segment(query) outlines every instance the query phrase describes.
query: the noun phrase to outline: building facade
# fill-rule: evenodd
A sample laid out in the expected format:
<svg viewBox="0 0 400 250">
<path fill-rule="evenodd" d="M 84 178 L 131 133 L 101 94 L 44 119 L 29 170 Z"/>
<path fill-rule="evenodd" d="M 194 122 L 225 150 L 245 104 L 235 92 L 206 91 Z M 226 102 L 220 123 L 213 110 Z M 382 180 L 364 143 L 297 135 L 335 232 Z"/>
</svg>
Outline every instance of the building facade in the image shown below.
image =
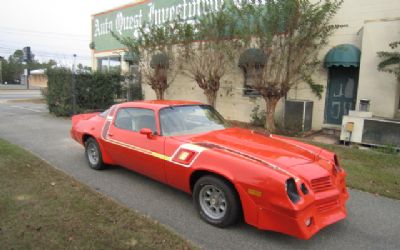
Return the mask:
<svg viewBox="0 0 400 250">
<path fill-rule="evenodd" d="M 338 30 L 330 40 L 330 44 L 320 53 L 321 64 L 314 76 L 315 81 L 325 87 L 321 99 L 314 95 L 307 84 L 301 84 L 291 90 L 285 98 L 281 100 L 277 108 L 276 121 L 284 121 L 285 112 L 285 104 L 294 100 L 303 100 L 312 102 L 311 114 L 312 128 L 317 130 L 326 127 L 340 127 L 343 116 L 347 115 L 350 110 L 358 110 L 361 99 L 369 102 L 369 108 L 374 116 L 392 119 L 400 118 L 400 87 L 395 75 L 377 71 L 377 66 L 380 61 L 376 52 L 390 50 L 389 43 L 400 40 L 400 0 L 345 0 L 339 12 L 331 22 L 335 24 L 344 24 L 348 26 Z M 130 64 L 125 60 L 127 54 L 123 47 L 112 37 L 111 30 L 119 35 L 125 35 L 136 36 L 138 28 L 144 20 L 155 24 L 163 22 L 178 15 L 188 18 L 206 13 L 206 9 L 202 9 L 203 4 L 208 4 L 207 10 L 217 10 L 224 0 L 155 0 L 151 1 L 137 1 L 127 5 L 93 15 L 92 22 L 93 68 L 100 70 L 111 70 L 118 67 L 123 71 L 129 71 Z M 262 110 L 265 106 L 264 100 L 254 92 L 247 89 L 245 75 L 239 66 L 231 69 L 225 76 L 218 94 L 216 107 L 227 119 L 250 122 L 252 110 L 258 105 Z M 206 102 L 206 98 L 202 91 L 193 80 L 184 75 L 178 75 L 165 94 L 165 99 L 179 99 Z M 148 84 L 142 82 L 142 87 L 145 99 L 155 99 L 155 93 Z"/>
</svg>

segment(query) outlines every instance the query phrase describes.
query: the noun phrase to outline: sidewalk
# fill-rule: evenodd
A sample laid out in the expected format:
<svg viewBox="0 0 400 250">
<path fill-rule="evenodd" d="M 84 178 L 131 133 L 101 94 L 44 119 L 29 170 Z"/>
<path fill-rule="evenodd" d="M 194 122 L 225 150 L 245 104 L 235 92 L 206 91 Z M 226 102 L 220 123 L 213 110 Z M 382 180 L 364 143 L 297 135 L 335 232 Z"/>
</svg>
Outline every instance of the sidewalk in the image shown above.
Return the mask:
<svg viewBox="0 0 400 250">
<path fill-rule="evenodd" d="M 40 90 L 35 89 L 37 90 L 32 89 L 28 90 L 24 89 L 0 89 L 0 103 L 5 103 L 9 101 L 26 100 L 31 100 L 35 101 L 43 99 L 43 97 Z"/>
<path fill-rule="evenodd" d="M 3 90 L 27 90 L 27 86 L 23 84 L 0 84 L 0 91 Z M 30 90 L 40 90 L 41 88 L 36 86 L 32 86 L 32 84 L 29 89 Z"/>
</svg>

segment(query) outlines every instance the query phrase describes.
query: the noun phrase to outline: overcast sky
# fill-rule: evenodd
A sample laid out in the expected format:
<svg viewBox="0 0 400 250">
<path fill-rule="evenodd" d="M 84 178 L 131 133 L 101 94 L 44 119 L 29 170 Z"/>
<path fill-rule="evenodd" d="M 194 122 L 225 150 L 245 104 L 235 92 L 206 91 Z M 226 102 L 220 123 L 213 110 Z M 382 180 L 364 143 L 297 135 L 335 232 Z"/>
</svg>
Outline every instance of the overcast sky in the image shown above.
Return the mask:
<svg viewBox="0 0 400 250">
<path fill-rule="evenodd" d="M 53 0 L 0 0 L 0 56 L 7 57 L 17 49 L 21 49 L 26 46 L 30 46 L 37 59 L 42 60 L 54 59 L 61 64 L 68 65 L 72 63 L 73 54 L 77 54 L 78 61 L 85 64 L 90 65 L 90 58 L 91 54 L 89 49 L 91 24 L 90 21 L 91 15 L 96 13 L 136 1 L 134 0 L 69 0 L 65 1 Z"/>
</svg>

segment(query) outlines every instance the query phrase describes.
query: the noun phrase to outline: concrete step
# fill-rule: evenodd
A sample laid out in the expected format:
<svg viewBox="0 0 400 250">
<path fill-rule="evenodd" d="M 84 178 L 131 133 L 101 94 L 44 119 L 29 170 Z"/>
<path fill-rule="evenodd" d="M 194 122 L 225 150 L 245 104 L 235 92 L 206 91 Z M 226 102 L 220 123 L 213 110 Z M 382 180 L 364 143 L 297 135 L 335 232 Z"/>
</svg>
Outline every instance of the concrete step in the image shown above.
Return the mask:
<svg viewBox="0 0 400 250">
<path fill-rule="evenodd" d="M 339 125 L 324 124 L 322 127 L 322 134 L 330 135 L 339 138 L 341 133 L 341 126 Z"/>
</svg>

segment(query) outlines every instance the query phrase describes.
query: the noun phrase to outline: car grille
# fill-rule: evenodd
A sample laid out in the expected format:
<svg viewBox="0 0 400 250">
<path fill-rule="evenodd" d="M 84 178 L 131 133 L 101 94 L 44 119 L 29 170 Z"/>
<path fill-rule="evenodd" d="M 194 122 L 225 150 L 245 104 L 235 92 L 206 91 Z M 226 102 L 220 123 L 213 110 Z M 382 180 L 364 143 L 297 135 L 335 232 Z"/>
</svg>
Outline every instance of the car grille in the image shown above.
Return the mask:
<svg viewBox="0 0 400 250">
<path fill-rule="evenodd" d="M 330 176 L 326 176 L 328 177 L 317 178 L 319 179 L 313 179 L 311 182 L 311 186 L 314 192 L 319 193 L 317 192 L 322 192 L 328 190 L 332 188 L 332 182 Z"/>
<path fill-rule="evenodd" d="M 329 211 L 337 208 L 338 206 L 339 208 L 339 203 L 337 199 L 335 198 L 331 199 L 327 199 L 319 201 L 317 201 L 316 206 L 319 212 L 321 213 Z"/>
</svg>

